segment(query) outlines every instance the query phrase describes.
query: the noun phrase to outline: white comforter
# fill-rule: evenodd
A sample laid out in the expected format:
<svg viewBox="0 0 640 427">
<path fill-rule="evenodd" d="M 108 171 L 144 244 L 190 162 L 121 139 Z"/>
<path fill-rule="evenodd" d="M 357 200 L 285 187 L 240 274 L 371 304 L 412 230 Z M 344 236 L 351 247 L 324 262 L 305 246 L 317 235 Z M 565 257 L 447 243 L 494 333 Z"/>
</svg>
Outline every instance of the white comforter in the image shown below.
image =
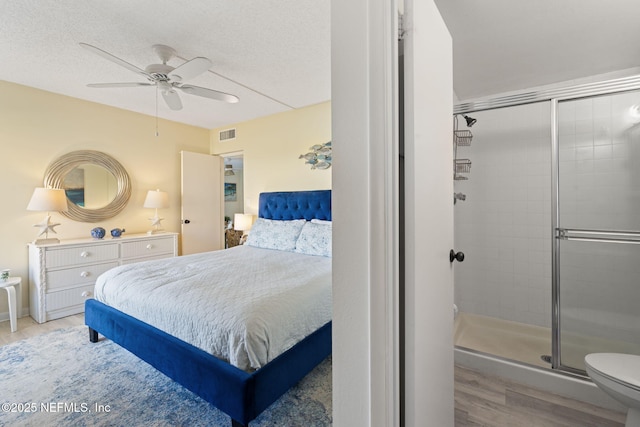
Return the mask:
<svg viewBox="0 0 640 427">
<path fill-rule="evenodd" d="M 98 278 L 95 289 L 95 298 L 104 303 L 177 337 L 246 371 L 258 369 L 331 320 L 331 258 L 244 246 L 238 246 L 231 249 L 121 266 L 107 271 Z"/>
</svg>

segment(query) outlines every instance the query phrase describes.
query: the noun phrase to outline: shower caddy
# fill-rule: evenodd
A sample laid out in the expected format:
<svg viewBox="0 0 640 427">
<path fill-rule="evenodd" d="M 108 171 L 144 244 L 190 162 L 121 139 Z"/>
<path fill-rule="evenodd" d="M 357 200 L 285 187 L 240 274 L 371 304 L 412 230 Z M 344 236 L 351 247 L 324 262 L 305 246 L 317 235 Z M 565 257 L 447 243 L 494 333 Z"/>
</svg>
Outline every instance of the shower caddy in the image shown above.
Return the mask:
<svg viewBox="0 0 640 427">
<path fill-rule="evenodd" d="M 463 175 L 470 173 L 471 164 L 471 160 L 467 159 L 458 159 L 457 155 L 458 153 L 458 147 L 466 146 L 470 146 L 473 136 L 470 130 L 458 130 L 458 119 L 456 114 L 454 117 L 453 144 L 454 148 L 453 173 L 454 180 L 466 180 L 469 178 Z"/>
</svg>

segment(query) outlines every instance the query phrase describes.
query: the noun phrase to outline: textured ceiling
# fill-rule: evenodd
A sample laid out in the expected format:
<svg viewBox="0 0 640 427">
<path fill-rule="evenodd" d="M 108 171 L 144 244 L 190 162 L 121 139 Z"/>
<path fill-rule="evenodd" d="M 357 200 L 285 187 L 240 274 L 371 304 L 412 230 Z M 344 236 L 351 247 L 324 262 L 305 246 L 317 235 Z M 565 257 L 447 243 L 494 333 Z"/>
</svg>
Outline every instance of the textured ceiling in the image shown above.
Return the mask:
<svg viewBox="0 0 640 427">
<path fill-rule="evenodd" d="M 158 61 L 151 47 L 155 44 L 165 44 L 175 48 L 180 57 L 169 62 L 174 67 L 198 55 L 213 60 L 211 70 L 187 83 L 238 95 L 240 103 L 230 104 L 180 93 L 184 109 L 172 112 L 160 99 L 157 112 L 160 117 L 210 129 L 330 100 L 330 0 L 135 0 L 85 1 L 69 0 L 0 0 L 0 79 L 155 116 L 155 89 L 146 87 L 105 89 L 87 88 L 87 83 L 146 81 L 141 77 L 80 47 L 79 42 L 92 44 L 141 68 Z M 459 99 L 463 100 L 640 66 L 640 2 L 636 0 L 538 0 L 532 1 L 494 0 L 435 0 L 452 35 L 454 47 L 454 88 Z"/>
<path fill-rule="evenodd" d="M 525 1 L 503 0 L 435 0 L 453 38 L 454 58 L 454 88 L 458 98 L 462 100 L 586 77 L 640 66 L 640 0 L 541 0 Z"/>
<path fill-rule="evenodd" d="M 205 128 L 213 128 L 330 100 L 330 0 L 188 0 L 134 0 L 85 1 L 1 0 L 0 5 L 0 79 L 155 116 L 155 89 L 150 87 L 96 89 L 85 87 L 89 83 L 118 82 L 146 82 L 144 78 L 80 47 L 80 41 L 94 45 L 140 68 L 159 62 L 151 47 L 155 44 L 163 44 L 173 47 L 181 58 L 168 63 L 174 67 L 197 56 L 207 57 L 214 63 L 209 72 L 192 79 L 187 83 L 237 95 L 241 101 L 235 105 L 180 93 L 184 110 L 172 111 L 160 100 L 157 113 L 160 117 Z"/>
</svg>

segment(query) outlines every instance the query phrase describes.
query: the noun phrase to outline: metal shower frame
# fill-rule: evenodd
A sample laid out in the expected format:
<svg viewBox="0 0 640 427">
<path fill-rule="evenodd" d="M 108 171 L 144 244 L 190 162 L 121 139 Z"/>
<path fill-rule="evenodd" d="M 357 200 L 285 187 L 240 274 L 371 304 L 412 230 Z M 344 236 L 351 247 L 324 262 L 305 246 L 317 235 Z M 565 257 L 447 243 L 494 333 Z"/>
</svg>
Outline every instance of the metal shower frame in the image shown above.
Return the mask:
<svg viewBox="0 0 640 427">
<path fill-rule="evenodd" d="M 560 241 L 565 238 L 565 230 L 559 230 L 559 162 L 558 127 L 558 102 L 603 95 L 607 95 L 629 91 L 640 90 L 640 74 L 632 76 L 571 86 L 518 92 L 498 97 L 486 98 L 454 105 L 453 115 L 463 114 L 542 102 L 550 102 L 551 125 L 552 177 L 552 197 L 551 201 L 552 221 L 551 231 L 552 243 L 552 369 L 564 374 L 575 374 L 585 376 L 586 372 L 560 364 L 560 291 L 559 286 L 560 278 L 559 257 Z M 625 236 L 614 236 L 615 241 L 623 241 Z"/>
</svg>

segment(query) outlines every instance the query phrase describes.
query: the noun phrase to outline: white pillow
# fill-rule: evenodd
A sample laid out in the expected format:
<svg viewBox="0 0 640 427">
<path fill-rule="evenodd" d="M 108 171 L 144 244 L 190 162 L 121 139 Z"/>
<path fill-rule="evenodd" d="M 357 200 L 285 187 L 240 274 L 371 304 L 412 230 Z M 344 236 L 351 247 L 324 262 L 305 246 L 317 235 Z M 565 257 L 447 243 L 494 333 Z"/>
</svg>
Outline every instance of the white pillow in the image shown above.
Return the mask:
<svg viewBox="0 0 640 427">
<path fill-rule="evenodd" d="M 284 221 L 285 220 L 271 220 L 262 218 L 258 218 L 252 227 L 249 233 L 246 244 L 250 246 L 269 249 L 275 249 L 287 251 L 294 251 L 297 239 L 302 229 L 306 222 L 305 219 Z"/>
<path fill-rule="evenodd" d="M 328 257 L 332 257 L 332 227 L 331 222 L 318 223 L 313 221 L 305 223 L 296 243 L 295 252 L 310 255 L 314 255 Z"/>
</svg>

